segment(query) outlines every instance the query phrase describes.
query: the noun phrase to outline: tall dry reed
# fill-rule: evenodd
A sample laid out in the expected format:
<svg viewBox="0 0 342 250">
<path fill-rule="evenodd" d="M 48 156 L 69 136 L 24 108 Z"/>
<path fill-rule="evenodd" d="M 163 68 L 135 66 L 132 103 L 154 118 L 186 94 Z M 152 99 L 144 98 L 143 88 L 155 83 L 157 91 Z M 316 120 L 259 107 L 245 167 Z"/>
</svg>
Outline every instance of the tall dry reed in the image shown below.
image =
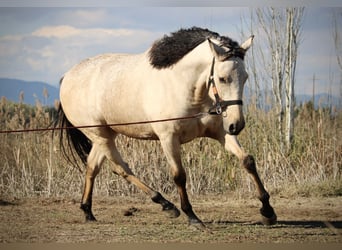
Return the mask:
<svg viewBox="0 0 342 250">
<path fill-rule="evenodd" d="M 300 195 L 342 195 L 341 171 L 342 167 L 342 149 L 341 138 L 342 112 L 337 110 L 333 115 L 325 109 L 314 110 L 307 105 L 300 108 L 297 112 L 295 131 L 295 141 L 292 152 L 286 156 L 282 151 L 277 140 L 276 114 L 271 110 L 267 112 L 257 109 L 251 105 L 246 108 L 246 127 L 239 137 L 242 144 L 246 150 L 255 156 L 261 177 L 270 193 L 289 196 Z M 0 197 L 29 197 L 33 196 L 56 197 L 72 197 L 79 199 L 82 191 L 84 174 L 79 171 L 62 157 L 58 143 L 58 138 L 53 140 L 50 132 L 31 132 L 15 134 L 1 134 L 0 155 L 1 162 L 0 175 Z M 183 163 L 188 175 L 188 189 L 190 194 L 221 194 L 233 191 L 239 195 L 254 195 L 254 185 L 247 173 L 241 168 L 237 159 L 228 153 L 216 142 L 202 137 L 182 146 Z M 172 196 L 176 196 L 176 190 L 172 179 L 169 173 L 169 168 L 158 141 L 141 141 L 121 136 L 117 139 L 119 150 L 137 176 L 155 189 Z M 45 108 L 38 102 L 35 107 L 9 102 L 2 98 L 0 105 L 0 129 L 44 128 L 50 125 L 53 118 L 54 108 Z M 96 181 L 95 190 L 95 195 L 102 196 L 113 196 L 142 195 L 139 190 L 111 172 L 109 163 L 106 161 Z"/>
</svg>

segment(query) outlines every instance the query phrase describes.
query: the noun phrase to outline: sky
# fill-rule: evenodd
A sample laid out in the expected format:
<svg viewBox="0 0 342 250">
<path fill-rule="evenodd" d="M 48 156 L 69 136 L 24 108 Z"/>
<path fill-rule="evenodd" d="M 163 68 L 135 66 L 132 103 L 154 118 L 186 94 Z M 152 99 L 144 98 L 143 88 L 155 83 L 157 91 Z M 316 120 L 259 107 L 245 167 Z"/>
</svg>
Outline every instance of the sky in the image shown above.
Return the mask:
<svg viewBox="0 0 342 250">
<path fill-rule="evenodd" d="M 242 42 L 241 33 L 241 16 L 249 17 L 249 13 L 254 7 L 243 6 L 244 1 L 229 6 L 223 1 L 196 1 L 201 7 L 194 7 L 193 1 L 182 1 L 183 5 L 171 4 L 165 4 L 172 1 L 161 2 L 151 1 L 139 1 L 139 5 L 126 0 L 124 4 L 107 5 L 100 0 L 91 2 L 84 0 L 81 5 L 78 1 L 49 1 L 56 4 L 44 4 L 40 1 L 8 1 L 0 0 L 0 78 L 13 78 L 30 81 L 41 81 L 56 86 L 65 72 L 83 59 L 102 53 L 112 52 L 125 53 L 141 53 L 148 49 L 155 40 L 178 29 L 195 26 L 204 27 Z M 296 94 L 311 94 L 313 74 L 316 78 L 316 93 L 330 92 L 336 96 L 340 96 L 342 73 L 337 63 L 335 49 L 332 36 L 332 12 L 337 13 L 339 30 L 342 35 L 342 5 L 332 1 L 332 7 L 316 5 L 306 6 L 302 32 L 302 40 L 299 50 L 296 77 Z M 254 42 L 258 44 L 258 34 L 254 34 L 256 37 Z M 184 3 L 189 3 L 186 8 Z"/>
</svg>

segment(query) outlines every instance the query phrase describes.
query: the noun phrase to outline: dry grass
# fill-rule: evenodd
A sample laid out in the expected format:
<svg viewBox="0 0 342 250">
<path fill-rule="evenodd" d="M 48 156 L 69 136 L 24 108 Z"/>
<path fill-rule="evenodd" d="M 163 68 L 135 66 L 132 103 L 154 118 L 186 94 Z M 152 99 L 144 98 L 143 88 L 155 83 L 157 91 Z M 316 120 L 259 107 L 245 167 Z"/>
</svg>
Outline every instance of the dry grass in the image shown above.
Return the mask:
<svg viewBox="0 0 342 250">
<path fill-rule="evenodd" d="M 277 133 L 276 116 L 272 110 L 267 112 L 248 106 L 246 112 L 246 129 L 240 134 L 240 139 L 246 150 L 255 156 L 261 177 L 269 191 L 287 197 L 296 195 L 309 196 L 327 196 L 342 195 L 341 171 L 342 167 L 342 145 L 341 138 L 342 112 L 338 111 L 333 114 L 327 110 L 321 109 L 314 111 L 307 105 L 298 110 L 295 129 L 295 143 L 290 155 L 283 155 L 276 137 Z M 48 196 L 59 197 L 80 197 L 83 186 L 83 175 L 62 157 L 57 139 L 53 140 L 50 132 L 40 133 L 1 134 L 0 157 L 2 165 L 0 169 L 0 196 L 19 197 Z M 188 189 L 191 194 L 221 194 L 229 191 L 235 191 L 237 195 L 254 195 L 254 186 L 251 180 L 244 170 L 240 169 L 239 163 L 235 158 L 224 151 L 219 144 L 214 141 L 205 138 L 196 140 L 183 146 L 183 162 L 188 174 Z M 122 136 L 118 141 L 120 151 L 137 176 L 154 188 L 169 195 L 176 195 L 176 191 L 163 153 L 158 142 L 154 141 L 139 141 Z M 53 108 L 46 109 L 37 103 L 36 107 L 31 107 L 21 104 L 15 104 L 2 99 L 0 105 L 0 129 L 40 128 L 49 126 L 52 121 Z M 141 194 L 136 188 L 112 173 L 106 162 L 96 181 L 95 195 L 106 196 L 124 196 L 132 194 L 136 195 Z"/>
</svg>

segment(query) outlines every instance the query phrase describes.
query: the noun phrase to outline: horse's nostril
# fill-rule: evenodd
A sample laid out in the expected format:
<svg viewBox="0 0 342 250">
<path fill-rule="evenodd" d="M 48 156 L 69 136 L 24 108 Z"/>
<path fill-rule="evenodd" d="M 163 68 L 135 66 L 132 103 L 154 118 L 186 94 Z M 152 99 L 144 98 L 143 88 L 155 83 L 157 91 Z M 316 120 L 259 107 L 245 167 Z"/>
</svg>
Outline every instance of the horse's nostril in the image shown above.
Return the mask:
<svg viewBox="0 0 342 250">
<path fill-rule="evenodd" d="M 229 133 L 231 134 L 235 134 L 236 130 L 236 124 L 231 124 L 229 127 Z"/>
</svg>

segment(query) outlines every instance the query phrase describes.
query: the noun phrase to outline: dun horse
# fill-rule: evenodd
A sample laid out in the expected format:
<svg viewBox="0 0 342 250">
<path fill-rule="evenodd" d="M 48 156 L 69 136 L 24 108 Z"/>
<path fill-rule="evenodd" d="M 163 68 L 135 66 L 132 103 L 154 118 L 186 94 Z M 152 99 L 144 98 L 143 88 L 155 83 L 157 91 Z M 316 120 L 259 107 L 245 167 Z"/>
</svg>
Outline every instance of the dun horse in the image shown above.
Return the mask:
<svg viewBox="0 0 342 250">
<path fill-rule="evenodd" d="M 208 137 L 216 140 L 240 159 L 241 164 L 254 179 L 262 206 L 260 210 L 263 224 L 276 224 L 276 215 L 269 202 L 269 196 L 258 175 L 253 157 L 247 154 L 240 146 L 237 136 L 245 125 L 242 109 L 242 100 L 244 84 L 248 76 L 244 64 L 245 53 L 252 44 L 253 36 L 240 45 L 231 39 L 206 29 L 194 27 L 189 29 L 181 29 L 156 41 L 147 51 L 141 54 L 104 54 L 84 60 L 65 74 L 61 81 L 60 93 L 59 126 L 75 127 L 96 124 L 103 126 L 88 128 L 73 128 L 61 133 L 61 141 L 66 134 L 70 145 L 87 166 L 84 189 L 81 205 L 87 221 L 96 220 L 92 212 L 92 193 L 95 179 L 105 158 L 112 162 L 112 170 L 143 191 L 171 217 L 178 217 L 180 213 L 176 206 L 135 176 L 118 152 L 115 141 L 118 134 L 140 139 L 159 140 L 168 162 L 180 196 L 181 208 L 188 218 L 190 224 L 204 226 L 193 210 L 186 191 L 186 174 L 181 161 L 181 145 L 198 137 Z M 136 121 L 153 121 L 176 117 L 193 117 L 193 119 L 173 119 L 163 122 L 133 124 Z M 133 123 L 132 125 L 110 126 L 110 124 L 126 124 Z M 202 113 L 208 113 L 204 116 L 195 116 Z"/>
</svg>

